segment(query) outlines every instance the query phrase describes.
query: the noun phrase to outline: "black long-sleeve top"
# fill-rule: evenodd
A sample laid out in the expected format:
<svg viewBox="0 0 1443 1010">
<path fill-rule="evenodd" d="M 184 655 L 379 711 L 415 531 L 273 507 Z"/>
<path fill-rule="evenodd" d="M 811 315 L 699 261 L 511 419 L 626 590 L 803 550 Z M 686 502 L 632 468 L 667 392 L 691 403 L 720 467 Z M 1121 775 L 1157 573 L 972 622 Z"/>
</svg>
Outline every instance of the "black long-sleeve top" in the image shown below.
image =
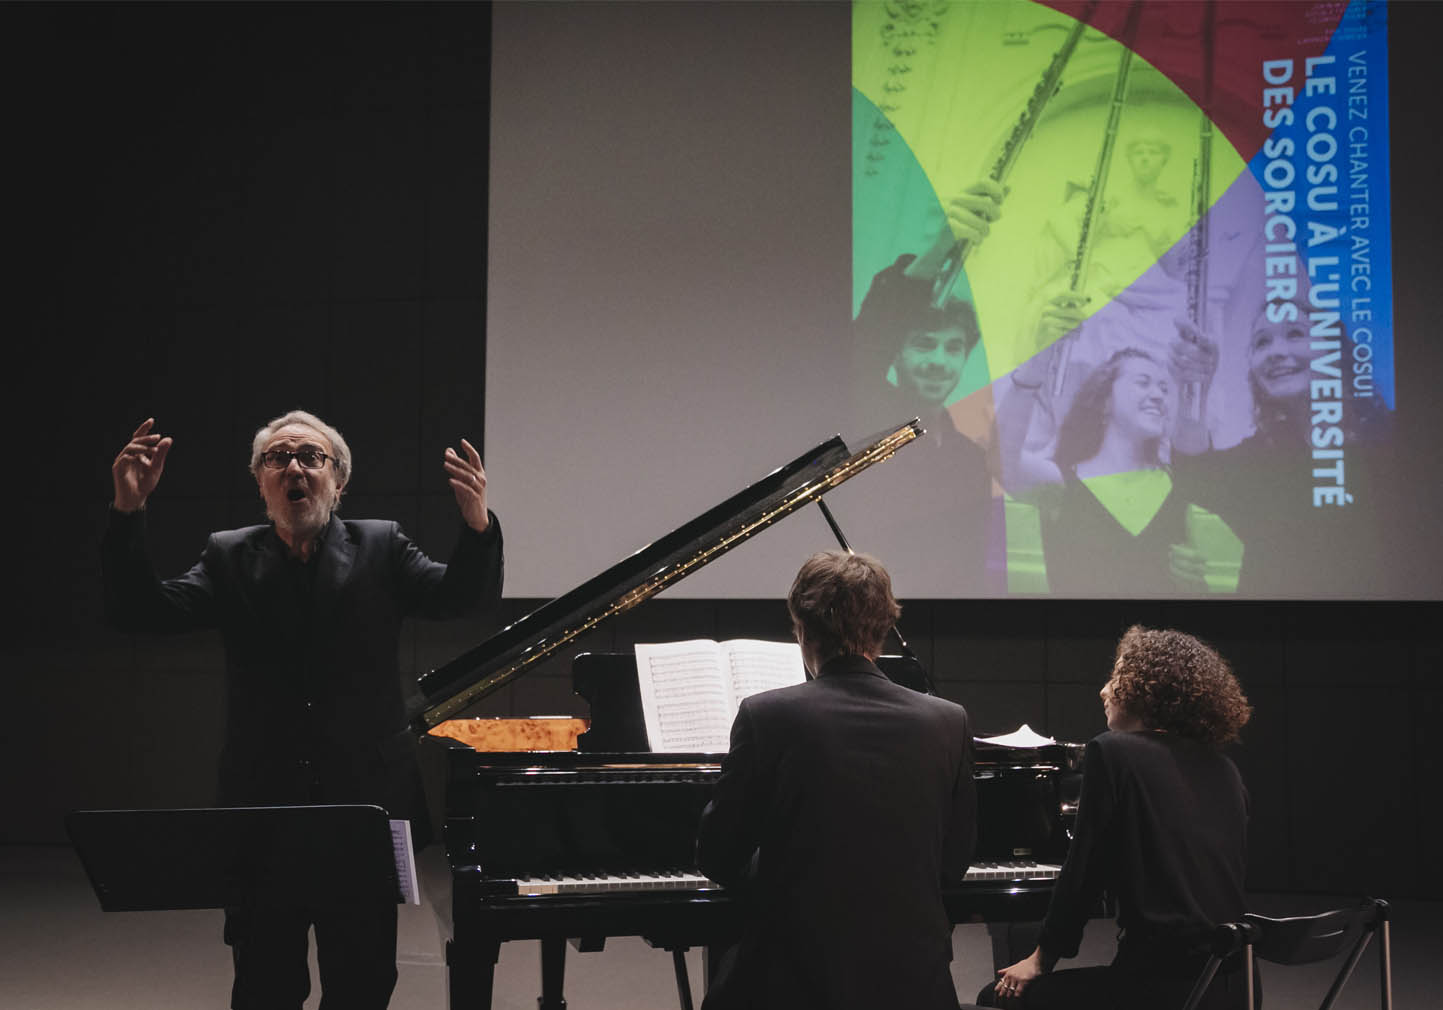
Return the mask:
<svg viewBox="0 0 1443 1010">
<path fill-rule="evenodd" d="M 1167 733 L 1144 732 L 1107 732 L 1090 741 L 1085 752 L 1082 789 L 1073 840 L 1038 941 L 1047 962 L 1076 955 L 1088 913 L 1105 887 L 1117 897 L 1121 944 L 1148 950 L 1183 952 L 1205 942 L 1216 923 L 1238 920 L 1246 909 L 1244 888 L 1249 797 L 1234 763 L 1213 747 Z"/>
</svg>

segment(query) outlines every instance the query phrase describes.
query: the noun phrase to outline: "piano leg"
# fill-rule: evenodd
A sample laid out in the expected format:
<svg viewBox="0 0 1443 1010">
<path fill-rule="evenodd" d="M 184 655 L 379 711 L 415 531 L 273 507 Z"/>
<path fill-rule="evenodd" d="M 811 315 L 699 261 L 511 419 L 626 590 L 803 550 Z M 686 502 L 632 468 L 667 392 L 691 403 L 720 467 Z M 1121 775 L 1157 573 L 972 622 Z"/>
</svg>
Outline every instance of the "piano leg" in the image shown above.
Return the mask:
<svg viewBox="0 0 1443 1010">
<path fill-rule="evenodd" d="M 541 940 L 541 995 L 537 1000 L 539 1010 L 566 1010 L 567 1004 L 563 994 L 566 951 L 566 939 L 562 937 L 546 937 Z"/>
<path fill-rule="evenodd" d="M 693 1010 L 694 1006 L 690 987 L 689 976 L 685 955 L 688 948 L 684 947 L 676 947 L 671 949 L 679 997 L 680 1010 Z"/>
<path fill-rule="evenodd" d="M 450 1010 L 463 1010 L 467 1008 L 491 1009 L 495 966 L 499 957 L 500 940 L 484 940 L 459 946 L 455 940 L 448 940 L 446 944 L 447 978 L 447 1005 Z"/>
<path fill-rule="evenodd" d="M 1029 956 L 1035 948 L 1041 932 L 1041 922 L 1009 922 L 988 922 L 988 930 L 992 945 L 994 969 L 999 971 Z"/>
</svg>

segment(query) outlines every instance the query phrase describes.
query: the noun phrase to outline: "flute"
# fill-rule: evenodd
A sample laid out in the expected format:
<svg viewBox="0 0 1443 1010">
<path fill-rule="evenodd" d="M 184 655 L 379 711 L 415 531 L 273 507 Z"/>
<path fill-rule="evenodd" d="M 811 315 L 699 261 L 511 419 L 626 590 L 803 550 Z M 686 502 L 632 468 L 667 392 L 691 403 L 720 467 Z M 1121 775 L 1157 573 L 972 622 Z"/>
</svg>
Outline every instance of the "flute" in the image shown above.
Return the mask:
<svg viewBox="0 0 1443 1010">
<path fill-rule="evenodd" d="M 1204 13 L 1202 47 L 1204 66 L 1202 101 L 1200 107 L 1198 150 L 1193 172 L 1191 205 L 1194 221 L 1187 277 L 1188 316 L 1199 333 L 1205 333 L 1208 295 L 1207 272 L 1207 258 L 1209 250 L 1209 213 L 1211 202 L 1211 153 L 1213 126 L 1208 110 L 1213 85 L 1213 3 L 1209 0 Z M 1180 414 L 1189 421 L 1202 421 L 1202 382 L 1197 380 L 1185 383 L 1181 390 Z"/>
<path fill-rule="evenodd" d="M 1080 228 L 1077 250 L 1069 281 L 1069 293 L 1080 299 L 1084 288 L 1099 215 L 1126 96 L 1133 54 L 1129 48 L 1123 46 L 1115 79 L 1102 141 L 1093 175 L 1088 190 Z M 1054 362 L 1053 395 L 1060 396 L 1063 391 L 1073 338 L 1071 334 L 1061 339 Z"/>
<path fill-rule="evenodd" d="M 1042 77 L 1038 82 L 988 174 L 988 178 L 1000 185 L 1004 183 L 1025 143 L 1031 135 L 1047 103 L 1060 87 L 1062 73 L 1088 26 L 1087 22 L 1098 3 L 1094 0 L 1073 25 L 1059 50 L 1054 54 Z M 963 239 L 956 242 L 941 265 L 933 285 L 932 306 L 941 309 L 960 274 L 973 245 L 969 239 Z"/>
</svg>

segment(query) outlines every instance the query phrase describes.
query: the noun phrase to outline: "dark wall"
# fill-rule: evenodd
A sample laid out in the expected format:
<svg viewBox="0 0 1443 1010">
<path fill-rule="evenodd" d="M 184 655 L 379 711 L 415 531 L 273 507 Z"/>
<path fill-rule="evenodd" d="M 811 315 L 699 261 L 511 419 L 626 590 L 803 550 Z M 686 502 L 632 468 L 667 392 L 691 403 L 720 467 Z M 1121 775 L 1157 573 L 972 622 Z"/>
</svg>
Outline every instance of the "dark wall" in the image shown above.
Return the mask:
<svg viewBox="0 0 1443 1010">
<path fill-rule="evenodd" d="M 150 415 L 176 441 L 149 513 L 157 569 L 172 574 L 193 565 L 209 530 L 261 521 L 260 500 L 246 464 L 257 425 L 299 405 L 318 413 L 345 431 L 356 457 L 345 513 L 397 518 L 428 552 L 445 558 L 460 524 L 441 463 L 443 450 L 464 435 L 483 445 L 490 17 L 485 5 L 325 5 L 10 5 L 0 11 L 7 138 L 4 172 L 10 348 L 6 403 L 26 461 L 8 505 L 15 513 L 4 650 L 16 714 L 3 736 L 4 840 L 60 840 L 65 809 L 203 803 L 210 797 L 220 713 L 219 649 L 210 634 L 156 641 L 113 634 L 101 626 L 96 538 L 107 513 L 110 462 L 138 423 Z M 439 633 L 435 649 L 451 653 L 480 634 L 476 628 Z M 405 669 L 418 669 L 419 634 L 406 641 Z"/>
<path fill-rule="evenodd" d="M 347 514 L 397 517 L 433 556 L 448 552 L 457 522 L 439 455 L 460 436 L 483 437 L 489 15 L 483 6 L 179 6 L 4 8 L 1 15 L 8 124 L 10 370 L 12 558 L 4 660 L 14 704 L 1 741 L 0 842 L 62 842 L 64 812 L 83 807 L 202 805 L 209 801 L 222 715 L 219 647 L 211 634 L 157 640 L 113 634 L 100 621 L 96 544 L 110 491 L 108 465 L 136 423 L 152 414 L 177 443 L 150 512 L 157 568 L 170 573 L 191 565 L 209 529 L 257 521 L 260 504 L 245 465 L 251 433 L 262 420 L 301 404 L 341 427 L 357 454 Z M 1013 601 L 907 601 L 902 627 L 947 696 L 966 702 L 983 733 L 1023 723 L 1066 739 L 1084 739 L 1103 728 L 1097 693 L 1118 634 L 1132 622 L 1181 627 L 1210 639 L 1233 661 L 1257 710 L 1237 755 L 1254 797 L 1253 886 L 1441 896 L 1425 843 L 1443 830 L 1433 798 L 1441 767 L 1432 736 L 1443 709 L 1438 605 Z M 1405 86 L 1417 69 L 1394 74 L 1399 318 L 1420 327 L 1436 304 L 1435 212 L 1426 196 L 1437 166 L 1426 93 Z M 579 644 L 598 651 L 661 638 L 788 635 L 779 601 L 656 601 Z M 487 625 L 419 625 L 407 634 L 401 667 L 415 675 L 450 658 L 538 601 L 513 600 Z M 551 714 L 577 711 L 563 657 L 481 705 L 476 714 Z M 1425 68 L 1437 16 L 1396 10 L 1395 66 Z M 1428 365 L 1399 375 L 1400 404 L 1432 401 L 1438 351 L 1427 351 Z M 1405 526 L 1429 520 L 1438 461 L 1423 459 L 1418 499 L 1396 518 Z"/>
</svg>

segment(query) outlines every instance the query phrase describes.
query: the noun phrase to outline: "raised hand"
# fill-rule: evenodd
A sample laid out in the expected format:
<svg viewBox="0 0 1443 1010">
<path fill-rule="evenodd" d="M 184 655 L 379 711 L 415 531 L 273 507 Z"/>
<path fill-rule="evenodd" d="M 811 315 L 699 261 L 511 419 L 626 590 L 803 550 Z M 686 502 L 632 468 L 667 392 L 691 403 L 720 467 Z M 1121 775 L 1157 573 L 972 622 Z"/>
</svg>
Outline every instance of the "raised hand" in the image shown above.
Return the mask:
<svg viewBox="0 0 1443 1010">
<path fill-rule="evenodd" d="M 935 278 L 958 241 L 966 240 L 976 246 L 988 235 L 991 223 L 997 221 L 1001 215 L 1001 204 L 1006 194 L 1003 186 L 985 178 L 975 182 L 959 195 L 951 199 L 944 208 L 945 220 L 933 241 L 906 269 L 907 276 Z"/>
<path fill-rule="evenodd" d="M 484 532 L 490 524 L 486 501 L 486 476 L 479 453 L 464 437 L 460 444 L 465 457 L 449 447 L 445 451 L 444 465 L 464 521 L 477 532 Z"/>
<path fill-rule="evenodd" d="M 1036 345 L 1039 350 L 1049 346 L 1073 331 L 1085 321 L 1088 315 L 1087 306 L 1090 299 L 1086 296 L 1065 292 L 1055 296 L 1044 306 L 1036 331 Z"/>
<path fill-rule="evenodd" d="M 1170 367 L 1180 382 L 1193 382 L 1210 383 L 1217 368 L 1219 355 L 1218 346 L 1187 319 L 1179 318 L 1174 321 L 1178 331 L 1170 346 Z"/>
<path fill-rule="evenodd" d="M 977 181 L 948 203 L 945 209 L 950 230 L 957 241 L 965 240 L 978 244 L 990 233 L 990 224 L 1001 217 L 1001 205 L 1006 193 L 1003 187 L 990 179 L 985 178 Z"/>
<path fill-rule="evenodd" d="M 173 439 L 153 432 L 154 418 L 148 418 L 137 427 L 126 445 L 111 464 L 114 489 L 114 507 L 121 512 L 133 512 L 143 507 L 159 481 Z"/>
<path fill-rule="evenodd" d="M 1172 544 L 1169 550 L 1169 575 L 1174 585 L 1179 589 L 1187 592 L 1205 594 L 1210 590 L 1205 576 L 1208 568 L 1206 556 L 1196 549 L 1186 544 Z"/>
</svg>

